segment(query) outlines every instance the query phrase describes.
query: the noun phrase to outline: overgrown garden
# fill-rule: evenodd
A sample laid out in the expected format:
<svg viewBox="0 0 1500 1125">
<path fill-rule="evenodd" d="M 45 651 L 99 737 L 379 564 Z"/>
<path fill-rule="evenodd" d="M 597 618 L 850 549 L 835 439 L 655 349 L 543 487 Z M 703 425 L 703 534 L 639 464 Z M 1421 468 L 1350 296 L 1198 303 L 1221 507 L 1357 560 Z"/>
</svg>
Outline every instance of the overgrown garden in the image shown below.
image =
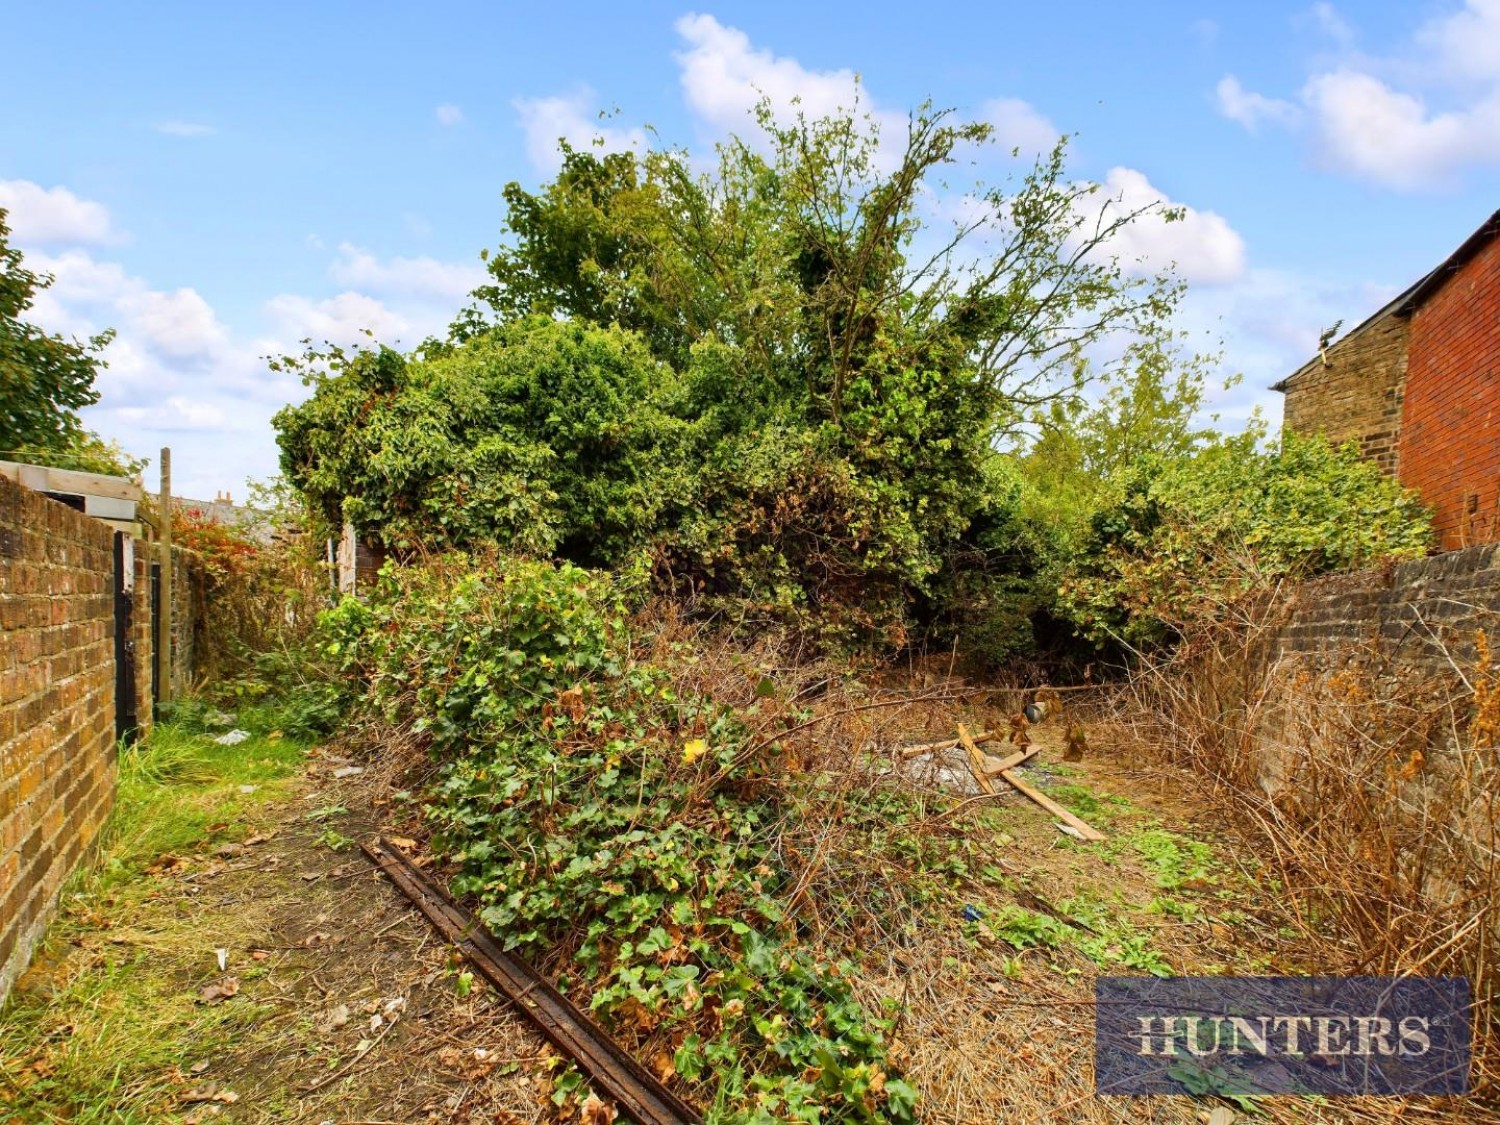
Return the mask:
<svg viewBox="0 0 1500 1125">
<path fill-rule="evenodd" d="M 1163 649 L 1278 582 L 1426 550 L 1426 517 L 1412 498 L 1349 450 L 1314 441 L 1217 432 L 1205 416 L 1215 358 L 1190 354 L 1173 318 L 1181 284 L 1114 255 L 1115 235 L 1133 223 L 1177 220 L 1161 207 L 1128 214 L 1067 172 L 1065 143 L 997 185 L 949 186 L 991 142 L 987 127 L 921 109 L 905 138 L 881 137 L 859 117 L 780 119 L 764 108 L 758 134 L 725 142 L 707 172 L 685 151 L 565 151 L 561 173 L 538 190 L 507 187 L 504 243 L 486 257 L 491 277 L 446 336 L 413 351 L 316 349 L 278 362 L 305 374 L 312 396 L 277 416 L 285 477 L 325 527 L 349 525 L 390 557 L 380 589 L 325 616 L 322 654 L 339 662 L 345 699 L 436 761 L 426 798 L 434 844 L 505 943 L 536 951 L 622 1037 L 658 1054 L 720 1120 L 907 1120 L 917 1098 L 891 1055 L 889 1013 L 858 1005 L 848 984 L 861 933 L 907 942 L 931 870 L 881 827 L 910 815 L 837 717 L 886 704 L 877 694 L 817 705 L 794 669 L 831 658 L 845 684 L 895 658 L 942 650 L 987 670 L 1120 664 L 1131 651 Z M 749 692 L 697 670 L 710 637 L 741 650 Z M 962 887 L 977 868 L 950 857 L 935 874 Z M 850 826 L 828 858 L 828 817 Z M 768 667 L 768 636 L 792 664 Z M 840 771 L 861 781 L 828 795 Z"/>
<path fill-rule="evenodd" d="M 955 904 L 1011 896 L 1015 905 L 962 913 L 965 949 L 1005 945 L 1001 976 L 1021 978 L 1024 952 L 1073 946 L 1093 967 L 1164 973 L 1171 964 L 1142 928 L 1081 893 L 1058 910 L 996 859 L 994 810 L 895 785 L 885 750 L 902 732 L 967 705 L 955 668 L 1021 683 L 1116 675 L 1228 621 L 1282 582 L 1426 551 L 1429 527 L 1417 502 L 1350 449 L 1248 429 L 1222 434 L 1209 413 L 1219 357 L 1194 354 L 1174 319 L 1181 283 L 1115 253 L 1122 230 L 1181 218 L 1159 205 L 1130 213 L 1069 173 L 1065 142 L 1032 163 L 995 151 L 989 127 L 920 108 L 904 137 L 881 136 L 860 116 L 777 116 L 765 106 L 755 133 L 722 143 L 709 167 L 687 151 L 567 149 L 552 183 L 506 187 L 503 243 L 486 256 L 490 276 L 445 335 L 413 350 L 316 348 L 274 362 L 306 376 L 310 397 L 276 416 L 286 491 L 264 500 L 279 546 L 183 516 L 179 537 L 206 558 L 216 587 L 216 704 L 273 709 L 278 738 L 343 732 L 347 747 L 409 767 L 434 854 L 502 943 L 522 950 L 717 1121 L 911 1121 L 920 1111 L 901 1030 L 905 1001 L 871 988 L 874 960 L 926 957 Z M 328 609 L 315 546 L 347 525 L 389 557 L 378 586 Z M 1149 824 L 1104 858 L 1143 857 L 1166 892 L 1220 878 L 1193 844 Z M 92 353 L 74 346 L 59 385 L 6 384 L 15 434 L 35 394 L 68 411 L 88 401 Z M 549 1093 L 562 1115 L 580 1111 L 583 1077 L 565 1068 Z M 0 248 L 16 296 L 0 317 L 18 312 L 40 283 Z M 1123 808 L 1060 784 L 1055 792 L 1102 818 Z M 926 667 L 943 653 L 937 685 L 892 669 Z M 978 168 L 1001 169 L 998 182 L 955 183 Z M 1160 913 L 1186 918 L 1199 908 L 1167 897 Z M 73 424 L 35 438 L 78 446 Z"/>
</svg>

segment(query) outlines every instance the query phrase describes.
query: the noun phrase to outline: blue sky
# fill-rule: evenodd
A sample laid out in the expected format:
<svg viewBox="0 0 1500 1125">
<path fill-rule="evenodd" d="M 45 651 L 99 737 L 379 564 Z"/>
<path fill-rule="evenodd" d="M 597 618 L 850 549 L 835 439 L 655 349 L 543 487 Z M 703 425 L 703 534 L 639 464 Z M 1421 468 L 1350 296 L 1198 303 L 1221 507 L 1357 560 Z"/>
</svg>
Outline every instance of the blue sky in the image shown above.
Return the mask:
<svg viewBox="0 0 1500 1125">
<path fill-rule="evenodd" d="M 1350 325 L 1439 261 L 1500 203 L 1500 0 L 1381 4 L 956 4 L 503 4 L 258 4 L 5 4 L 6 99 L 0 111 L 0 200 L 30 261 L 58 276 L 34 317 L 59 331 L 119 330 L 89 424 L 142 454 L 170 444 L 181 490 L 207 496 L 276 470 L 269 415 L 303 389 L 266 369 L 258 357 L 291 349 L 302 336 L 349 341 L 360 327 L 409 344 L 444 326 L 478 276 L 477 251 L 498 241 L 504 183 L 544 181 L 556 136 L 582 141 L 598 129 L 601 107 L 619 111 L 603 125 L 609 144 L 633 144 L 647 123 L 669 141 L 703 149 L 742 121 L 757 92 L 815 107 L 845 102 L 857 72 L 869 105 L 894 119 L 925 97 L 990 121 L 1024 149 L 1059 131 L 1075 135 L 1072 170 L 1135 202 L 1159 198 L 1191 208 L 1186 223 L 1144 228 L 1125 250 L 1155 263 L 1175 260 L 1191 286 L 1183 324 L 1205 339 L 1222 337 L 1227 366 L 1245 379 L 1217 403 L 1231 421 L 1258 404 L 1275 420 L 1280 402 L 1265 388 L 1310 355 L 1320 329 L 1341 317 Z"/>
</svg>

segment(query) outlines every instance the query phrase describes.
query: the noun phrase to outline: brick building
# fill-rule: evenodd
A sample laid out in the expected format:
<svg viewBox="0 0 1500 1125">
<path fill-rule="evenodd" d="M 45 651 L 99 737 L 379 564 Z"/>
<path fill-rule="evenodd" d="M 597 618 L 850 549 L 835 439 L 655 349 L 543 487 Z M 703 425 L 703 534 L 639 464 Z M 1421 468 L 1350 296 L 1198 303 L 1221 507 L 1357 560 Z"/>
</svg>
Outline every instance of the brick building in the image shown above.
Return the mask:
<svg viewBox="0 0 1500 1125">
<path fill-rule="evenodd" d="M 1297 433 L 1323 432 L 1336 442 L 1357 441 L 1365 455 L 1420 494 L 1435 513 L 1435 526 L 1444 550 L 1482 542 L 1500 542 L 1500 212 L 1495 213 L 1438 267 L 1273 388 L 1285 394 L 1284 426 Z"/>
</svg>

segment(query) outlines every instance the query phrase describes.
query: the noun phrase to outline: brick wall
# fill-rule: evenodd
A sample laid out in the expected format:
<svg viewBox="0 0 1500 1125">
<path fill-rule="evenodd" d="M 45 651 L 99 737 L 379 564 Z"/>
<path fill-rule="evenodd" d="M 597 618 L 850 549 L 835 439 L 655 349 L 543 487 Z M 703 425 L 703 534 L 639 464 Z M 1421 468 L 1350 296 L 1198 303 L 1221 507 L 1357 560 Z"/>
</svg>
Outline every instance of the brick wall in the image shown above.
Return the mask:
<svg viewBox="0 0 1500 1125">
<path fill-rule="evenodd" d="M 24 966 L 54 907 L 63 883 L 95 838 L 112 805 L 116 779 L 113 531 L 109 526 L 0 477 L 0 999 Z"/>
<path fill-rule="evenodd" d="M 116 683 L 113 528 L 0 476 L 0 1002 L 24 967 L 56 904 L 63 883 L 92 844 L 112 806 L 116 780 Z M 174 652 L 172 676 L 178 692 L 191 689 L 195 675 L 198 634 L 202 626 L 203 570 L 191 551 L 174 550 Z M 138 540 L 134 545 L 134 587 L 130 636 L 135 677 L 135 713 L 142 731 L 152 722 L 155 651 L 151 605 L 151 548 Z"/>
<path fill-rule="evenodd" d="M 1306 583 L 1298 590 L 1288 623 L 1279 630 L 1271 655 L 1337 658 L 1356 646 L 1376 645 L 1382 655 L 1405 671 L 1424 673 L 1442 681 L 1454 676 L 1450 656 L 1461 665 L 1473 658 L 1475 630 L 1486 629 L 1492 638 L 1500 636 L 1500 546 L 1491 543 L 1371 570 L 1335 575 Z"/>
<path fill-rule="evenodd" d="M 1500 239 L 1494 239 L 1418 307 L 1412 316 L 1408 386 L 1402 418 L 1400 477 L 1404 483 L 1417 489 L 1435 512 L 1435 525 L 1444 549 L 1500 540 Z"/>
<path fill-rule="evenodd" d="M 1404 388 L 1407 381 L 1408 322 L 1390 310 L 1331 345 L 1327 353 L 1327 367 L 1319 355 L 1284 381 L 1284 428 L 1299 434 L 1325 433 L 1336 444 L 1356 439 L 1363 454 L 1393 476 L 1399 469 Z"/>
</svg>

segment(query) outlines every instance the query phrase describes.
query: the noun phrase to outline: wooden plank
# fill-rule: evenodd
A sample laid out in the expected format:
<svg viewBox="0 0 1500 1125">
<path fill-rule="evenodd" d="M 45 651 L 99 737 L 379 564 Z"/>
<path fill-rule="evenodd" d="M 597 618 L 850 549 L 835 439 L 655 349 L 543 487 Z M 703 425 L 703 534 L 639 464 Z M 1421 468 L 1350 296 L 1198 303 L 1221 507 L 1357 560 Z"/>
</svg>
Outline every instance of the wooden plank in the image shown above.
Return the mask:
<svg viewBox="0 0 1500 1125">
<path fill-rule="evenodd" d="M 1070 826 L 1084 839 L 1091 842 L 1105 841 L 1106 836 L 1046 795 L 1023 781 L 1010 771 L 1006 770 L 997 774 L 1019 792 Z"/>
<path fill-rule="evenodd" d="M 122 500 L 140 501 L 144 495 L 143 488 L 128 478 L 5 461 L 0 461 L 0 473 L 35 491 L 55 492 L 72 495 L 93 496 Z"/>
<path fill-rule="evenodd" d="M 957 748 L 962 744 L 961 739 L 956 738 L 947 740 L 904 747 L 898 755 L 901 760 L 907 760 L 928 753 Z M 975 744 L 999 740 L 1002 736 L 1001 732 L 987 731 L 971 737 Z"/>
<path fill-rule="evenodd" d="M 987 794 L 994 794 L 996 790 L 987 773 L 986 766 L 986 757 L 979 750 L 963 724 L 957 726 L 958 740 L 963 746 L 966 752 L 971 772 L 983 792 Z"/>
<path fill-rule="evenodd" d="M 985 773 L 990 776 L 997 776 L 1007 770 L 1025 763 L 1037 755 L 1040 751 L 1040 745 L 1033 744 L 1009 756 L 1005 759 L 999 760 L 986 756 Z"/>
</svg>

